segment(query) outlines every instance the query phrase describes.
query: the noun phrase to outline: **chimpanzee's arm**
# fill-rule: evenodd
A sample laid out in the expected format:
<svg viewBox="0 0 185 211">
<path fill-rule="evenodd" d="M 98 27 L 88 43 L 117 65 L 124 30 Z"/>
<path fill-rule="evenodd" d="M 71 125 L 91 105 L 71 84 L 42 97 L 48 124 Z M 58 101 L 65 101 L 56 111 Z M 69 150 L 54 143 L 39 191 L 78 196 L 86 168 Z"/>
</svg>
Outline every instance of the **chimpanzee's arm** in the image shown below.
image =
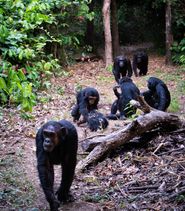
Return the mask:
<svg viewBox="0 0 185 211">
<path fill-rule="evenodd" d="M 112 71 L 114 76 L 117 83 L 119 83 L 120 76 L 120 72 L 118 64 L 115 62 L 113 66 L 113 67 Z"/>
<path fill-rule="evenodd" d="M 53 188 L 54 176 L 54 172 L 53 165 L 50 164 L 46 153 L 43 148 L 43 142 L 42 133 L 40 129 L 36 137 L 36 147 L 37 165 L 39 176 L 39 180 L 40 178 L 41 185 L 45 194 L 46 198 L 50 205 L 50 209 L 53 211 L 57 211 L 59 206 L 59 203 L 54 194 Z"/>
<path fill-rule="evenodd" d="M 131 77 L 132 75 L 132 69 L 130 60 L 128 58 L 127 63 L 128 73 L 128 77 Z"/>
<path fill-rule="evenodd" d="M 118 85 L 116 86 L 114 86 L 113 89 L 114 93 L 118 99 L 120 98 L 120 94 L 117 90 L 117 88 L 121 87 Z"/>
<path fill-rule="evenodd" d="M 80 103 L 79 104 L 79 109 L 80 113 L 84 118 L 85 122 L 87 120 L 88 112 L 87 107 L 87 103 L 85 99 L 82 99 Z"/>
</svg>

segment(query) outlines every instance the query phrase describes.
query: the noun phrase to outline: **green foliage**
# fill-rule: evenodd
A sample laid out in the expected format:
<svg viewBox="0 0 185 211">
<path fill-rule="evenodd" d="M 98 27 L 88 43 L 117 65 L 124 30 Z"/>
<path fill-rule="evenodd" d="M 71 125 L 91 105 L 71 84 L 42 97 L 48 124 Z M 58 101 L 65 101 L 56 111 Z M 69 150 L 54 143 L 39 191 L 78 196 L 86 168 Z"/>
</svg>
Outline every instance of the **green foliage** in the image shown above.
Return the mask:
<svg viewBox="0 0 185 211">
<path fill-rule="evenodd" d="M 179 42 L 181 43 L 174 42 L 174 43 L 171 49 L 172 49 L 173 54 L 172 58 L 173 62 L 174 62 L 181 65 L 185 65 L 185 38 L 184 38 Z"/>
<path fill-rule="evenodd" d="M 14 104 L 18 105 L 19 109 L 22 110 L 27 111 L 31 111 L 36 102 L 36 98 L 35 94 L 32 93 L 32 83 L 28 82 L 26 77 L 23 72 L 22 69 L 16 69 L 18 70 L 13 69 L 11 65 L 8 63 L 3 63 L 2 65 L 1 63 L 0 74 L 0 97 L 1 103 L 8 103 L 9 105 Z"/>
<path fill-rule="evenodd" d="M 85 31 L 83 27 L 79 27 L 84 23 L 85 18 L 92 20 L 94 13 L 88 13 L 89 9 L 88 6 L 89 0 L 75 0 L 71 1 L 65 0 L 31 0 L 27 1 L 21 0 L 0 0 L 0 44 L 2 64 L 0 79 L 0 103 L 19 104 L 21 109 L 26 110 L 31 110 L 32 106 L 35 105 L 35 96 L 32 92 L 32 86 L 34 92 L 41 88 L 45 88 L 47 89 L 51 87 L 50 78 L 60 67 L 58 57 L 61 62 L 67 60 L 66 49 L 76 48 L 80 43 L 81 36 L 83 36 Z"/>
</svg>

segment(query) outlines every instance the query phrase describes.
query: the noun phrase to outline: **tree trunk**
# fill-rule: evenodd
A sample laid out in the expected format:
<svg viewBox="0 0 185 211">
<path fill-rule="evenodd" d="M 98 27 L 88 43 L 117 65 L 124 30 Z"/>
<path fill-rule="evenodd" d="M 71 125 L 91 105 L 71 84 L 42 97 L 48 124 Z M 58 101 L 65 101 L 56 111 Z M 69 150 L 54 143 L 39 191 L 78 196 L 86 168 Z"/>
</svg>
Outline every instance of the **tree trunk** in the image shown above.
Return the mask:
<svg viewBox="0 0 185 211">
<path fill-rule="evenodd" d="M 102 12 L 103 14 L 104 29 L 105 39 L 105 62 L 107 68 L 111 63 L 112 65 L 112 39 L 111 35 L 110 18 L 110 8 L 111 0 L 104 0 Z"/>
<path fill-rule="evenodd" d="M 171 52 L 170 48 L 172 44 L 173 40 L 173 36 L 171 30 L 171 5 L 170 0 L 168 0 L 166 3 L 166 58 L 165 63 L 168 65 L 172 63 L 171 58 Z"/>
<path fill-rule="evenodd" d="M 116 0 L 113 0 L 111 3 L 111 17 L 112 25 L 111 23 L 112 38 L 113 52 L 113 56 L 115 57 L 119 55 L 120 55 L 120 51 L 119 38 L 118 23 L 117 16 L 117 7 Z"/>
</svg>

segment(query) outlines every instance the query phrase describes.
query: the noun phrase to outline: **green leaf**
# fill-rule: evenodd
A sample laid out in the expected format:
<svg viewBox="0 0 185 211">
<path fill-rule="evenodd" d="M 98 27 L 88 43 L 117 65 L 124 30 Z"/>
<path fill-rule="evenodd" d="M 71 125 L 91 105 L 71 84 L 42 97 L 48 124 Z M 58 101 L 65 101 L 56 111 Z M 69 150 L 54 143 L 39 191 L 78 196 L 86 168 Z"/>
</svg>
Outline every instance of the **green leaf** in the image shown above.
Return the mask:
<svg viewBox="0 0 185 211">
<path fill-rule="evenodd" d="M 2 78 L 0 78 L 0 88 L 3 89 L 7 89 L 6 83 L 4 79 Z"/>
<path fill-rule="evenodd" d="M 19 69 L 17 73 L 18 76 L 21 81 L 27 80 L 26 79 L 26 77 L 21 69 Z"/>
<path fill-rule="evenodd" d="M 52 66 L 50 62 L 46 62 L 44 65 L 44 69 L 46 70 L 50 70 L 50 69 Z"/>
<path fill-rule="evenodd" d="M 24 51 L 22 50 L 21 50 L 18 57 L 21 61 L 23 59 L 23 55 Z"/>
</svg>

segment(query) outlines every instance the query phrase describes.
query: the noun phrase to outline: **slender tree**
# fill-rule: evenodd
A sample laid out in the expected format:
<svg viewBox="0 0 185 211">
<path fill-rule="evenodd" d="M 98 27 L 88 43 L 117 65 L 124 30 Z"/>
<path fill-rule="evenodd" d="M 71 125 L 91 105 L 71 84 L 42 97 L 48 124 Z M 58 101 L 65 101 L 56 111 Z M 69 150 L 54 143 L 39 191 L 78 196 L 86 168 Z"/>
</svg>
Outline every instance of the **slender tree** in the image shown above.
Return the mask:
<svg viewBox="0 0 185 211">
<path fill-rule="evenodd" d="M 115 57 L 119 55 L 120 53 L 119 37 L 118 25 L 117 14 L 117 7 L 116 0 L 112 0 L 111 3 L 111 19 L 112 25 L 111 23 L 112 39 L 113 55 Z"/>
<path fill-rule="evenodd" d="M 111 34 L 110 17 L 110 8 L 111 0 L 104 0 L 103 5 L 102 13 L 103 13 L 104 32 L 105 36 L 105 62 L 107 68 L 111 63 L 112 65 L 112 38 Z"/>
<path fill-rule="evenodd" d="M 171 64 L 171 52 L 170 48 L 171 46 L 173 41 L 173 37 L 171 29 L 171 4 L 170 0 L 167 0 L 166 3 L 166 61 L 165 59 L 166 64 Z"/>
</svg>

